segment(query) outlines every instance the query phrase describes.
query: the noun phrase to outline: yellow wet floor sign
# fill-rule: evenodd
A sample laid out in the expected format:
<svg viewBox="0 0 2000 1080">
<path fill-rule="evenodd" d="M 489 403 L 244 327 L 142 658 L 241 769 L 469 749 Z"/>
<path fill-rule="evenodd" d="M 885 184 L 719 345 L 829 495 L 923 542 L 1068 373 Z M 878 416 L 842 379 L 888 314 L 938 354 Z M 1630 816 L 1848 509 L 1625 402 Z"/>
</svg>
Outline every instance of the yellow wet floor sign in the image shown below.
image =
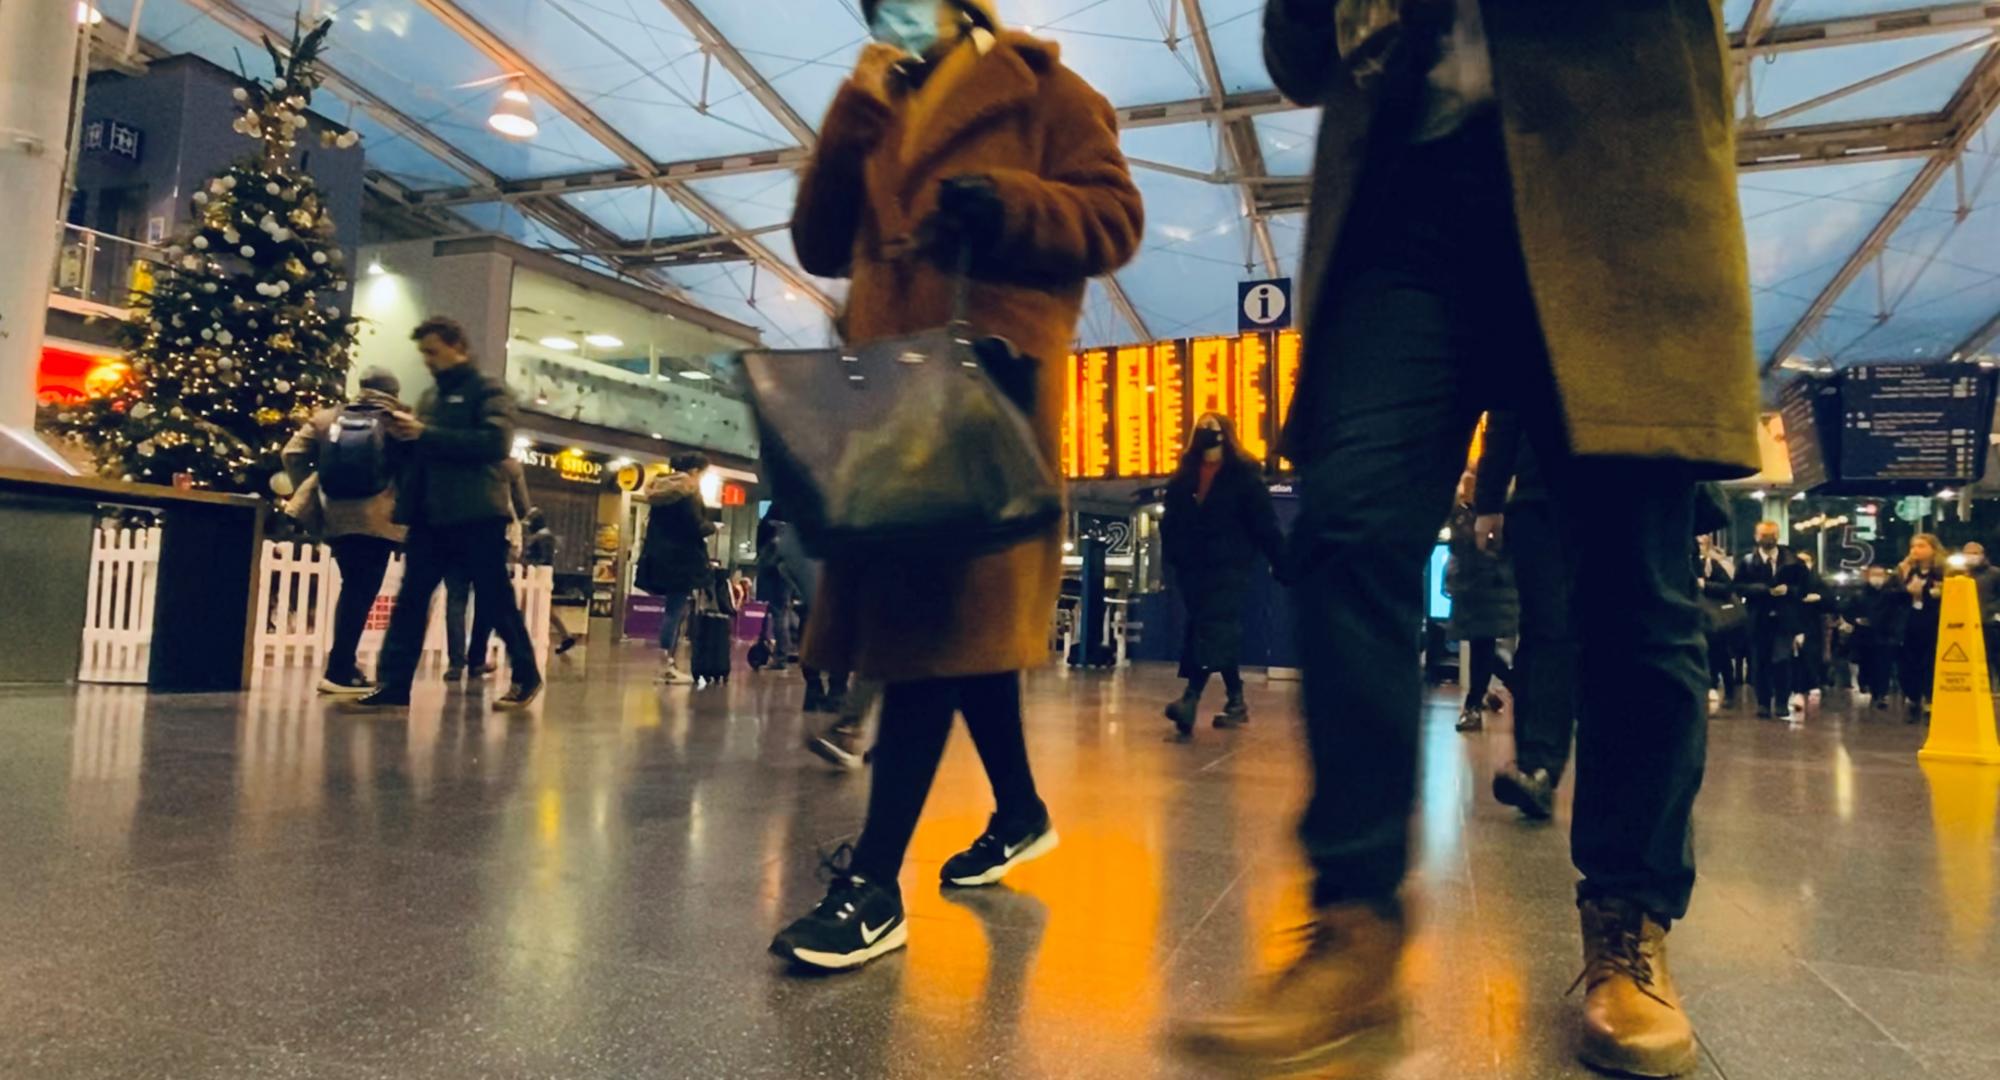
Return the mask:
<svg viewBox="0 0 2000 1080">
<path fill-rule="evenodd" d="M 1964 576 L 1945 580 L 1929 736 L 1918 757 L 1929 760 L 1967 762 L 2000 765 L 2000 737 L 1996 737 L 1994 703 L 1989 681 L 1980 608 L 1975 582 Z"/>
</svg>

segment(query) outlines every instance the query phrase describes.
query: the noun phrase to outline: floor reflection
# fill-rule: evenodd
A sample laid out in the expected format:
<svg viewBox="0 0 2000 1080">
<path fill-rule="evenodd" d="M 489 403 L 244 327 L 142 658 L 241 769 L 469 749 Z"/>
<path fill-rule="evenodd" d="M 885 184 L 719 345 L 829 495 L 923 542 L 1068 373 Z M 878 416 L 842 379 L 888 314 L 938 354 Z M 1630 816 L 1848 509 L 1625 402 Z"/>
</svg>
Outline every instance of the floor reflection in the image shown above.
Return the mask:
<svg viewBox="0 0 2000 1080">
<path fill-rule="evenodd" d="M 493 715 L 486 688 L 423 684 L 408 722 L 357 717 L 319 702 L 305 679 L 277 677 L 240 696 L 159 697 L 112 686 L 0 696 L 0 779 L 7 791 L 0 845 L 0 1012 L 0 1075 L 267 1075 L 308 1063 L 327 1076 L 1206 1076 L 1161 1043 L 1166 1017 L 1215 1002 L 1291 958 L 1306 893 L 1289 832 L 1304 790 L 1290 684 L 1252 687 L 1253 727 L 1170 744 L 1156 709 L 1176 688 L 1166 671 L 1037 675 L 1030 684 L 1031 747 L 1064 844 L 993 891 L 945 896 L 934 886 L 939 865 L 983 827 L 991 799 L 968 739 L 954 739 L 903 880 L 913 928 L 908 953 L 847 978 L 796 979 L 762 953 L 771 929 L 818 898 L 818 855 L 853 837 L 866 806 L 866 777 L 832 773 L 801 752 L 797 684 L 759 675 L 713 691 L 653 688 L 644 650 L 567 663 L 536 713 Z M 1910 1077 L 2000 1059 L 1990 1004 L 2000 1008 L 2000 932 L 1995 925 L 2000 769 L 1915 762 L 1920 732 L 1830 704 L 1801 729 L 1728 714 L 1716 720 L 1698 834 L 1703 883 L 1674 940 L 1676 965 L 1708 1048 L 1707 1075 Z M 1357 1075 L 1567 1077 L 1576 937 L 1563 791 L 1554 825 L 1529 826 L 1485 797 L 1487 771 L 1510 754 L 1504 720 L 1470 738 L 1452 732 L 1449 694 L 1429 705 L 1412 890 L 1419 930 L 1407 967 L 1414 1000 L 1410 1037 L 1395 1061 L 1345 1062 Z M 1960 1002 L 1939 1016 L 1914 1004 Z"/>
</svg>

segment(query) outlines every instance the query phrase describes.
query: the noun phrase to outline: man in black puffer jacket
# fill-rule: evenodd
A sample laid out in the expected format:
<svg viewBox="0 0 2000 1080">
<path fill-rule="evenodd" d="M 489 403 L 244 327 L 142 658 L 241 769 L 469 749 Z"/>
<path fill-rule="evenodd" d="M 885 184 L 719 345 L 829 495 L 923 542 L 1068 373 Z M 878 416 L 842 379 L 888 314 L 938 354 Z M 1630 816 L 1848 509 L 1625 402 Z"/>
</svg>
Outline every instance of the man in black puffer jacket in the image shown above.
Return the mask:
<svg viewBox="0 0 2000 1080">
<path fill-rule="evenodd" d="M 539 695 L 543 681 L 509 580 L 507 527 L 514 515 L 504 464 L 511 452 L 515 421 L 515 405 L 502 384 L 473 367 L 464 329 L 452 320 L 432 317 L 411 334 L 437 384 L 424 395 L 416 414 L 395 413 L 390 434 L 410 446 L 409 465 L 398 487 L 397 521 L 409 527 L 405 571 L 378 665 L 379 689 L 358 703 L 369 707 L 406 707 L 422 650 L 432 597 L 448 572 L 459 571 L 471 581 L 477 608 L 489 613 L 508 653 L 513 686 L 495 703 L 498 708 L 526 707 Z"/>
</svg>

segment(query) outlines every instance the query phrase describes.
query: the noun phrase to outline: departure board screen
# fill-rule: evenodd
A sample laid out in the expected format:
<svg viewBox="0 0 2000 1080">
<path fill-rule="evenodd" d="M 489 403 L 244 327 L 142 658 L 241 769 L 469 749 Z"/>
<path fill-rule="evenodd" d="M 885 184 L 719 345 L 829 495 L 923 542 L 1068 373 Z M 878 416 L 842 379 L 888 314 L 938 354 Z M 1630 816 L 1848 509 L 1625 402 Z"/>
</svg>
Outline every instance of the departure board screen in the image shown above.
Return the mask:
<svg viewBox="0 0 2000 1080">
<path fill-rule="evenodd" d="M 1113 402 L 1117 473 L 1121 476 L 1148 476 L 1170 473 L 1176 466 L 1186 438 L 1185 398 L 1177 342 L 1161 342 L 1150 345 L 1124 347 L 1115 350 Z"/>
<path fill-rule="evenodd" d="M 1111 434 L 1109 420 L 1110 353 L 1105 350 L 1091 350 L 1069 355 L 1067 369 L 1066 414 L 1063 427 L 1064 472 L 1072 479 L 1104 478 L 1112 475 Z"/>
<path fill-rule="evenodd" d="M 1173 472 L 1185 450 L 1190 427 L 1202 414 L 1214 412 L 1232 419 L 1245 452 L 1264 462 L 1274 453 L 1280 425 L 1294 395 L 1299 361 L 1299 335 L 1290 331 L 1164 341 L 1074 353 L 1068 359 L 1062 448 L 1064 473 L 1073 479 L 1166 477 Z"/>
</svg>

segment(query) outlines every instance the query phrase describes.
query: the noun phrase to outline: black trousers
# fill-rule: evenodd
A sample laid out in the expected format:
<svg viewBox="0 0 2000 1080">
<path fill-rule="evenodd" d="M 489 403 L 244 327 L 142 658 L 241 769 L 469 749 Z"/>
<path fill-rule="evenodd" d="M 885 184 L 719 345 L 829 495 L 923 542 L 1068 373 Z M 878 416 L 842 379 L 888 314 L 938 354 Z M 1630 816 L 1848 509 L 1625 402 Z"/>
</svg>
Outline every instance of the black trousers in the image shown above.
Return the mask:
<svg viewBox="0 0 2000 1080">
<path fill-rule="evenodd" d="M 1514 565 L 1521 606 L 1520 637 L 1510 689 L 1514 694 L 1515 760 L 1524 771 L 1544 769 L 1557 780 L 1563 775 L 1570 755 L 1575 722 L 1577 641 L 1571 630 L 1572 570 L 1552 505 L 1538 500 L 1508 506 L 1506 513 L 1505 543 Z"/>
<path fill-rule="evenodd" d="M 1027 755 L 1022 722 L 1021 674 L 1010 673 L 893 683 L 884 688 L 866 825 L 854 849 L 853 869 L 892 889 L 948 742 L 954 715 L 962 713 L 991 785 L 996 803 L 995 822 L 1003 826 L 1031 826 L 1048 813 L 1038 794 Z"/>
<path fill-rule="evenodd" d="M 331 538 L 329 544 L 341 578 L 341 590 L 335 602 L 331 642 L 324 671 L 329 679 L 344 679 L 357 675 L 356 650 L 386 573 L 387 566 L 398 545 L 393 541 L 373 536 L 350 535 Z"/>
<path fill-rule="evenodd" d="M 1513 671 L 1499 655 L 1497 639 L 1482 638 L 1467 642 L 1469 657 L 1468 671 L 1463 681 L 1466 691 L 1465 710 L 1481 708 L 1495 678 L 1512 688 Z"/>
<path fill-rule="evenodd" d="M 1792 634 L 1781 626 L 1766 626 L 1753 622 L 1750 668 L 1760 710 L 1781 713 L 1788 711 L 1790 698 L 1797 675 L 1797 664 L 1793 656 Z"/>
<path fill-rule="evenodd" d="M 1214 674 L 1221 674 L 1228 700 L 1233 701 L 1242 699 L 1244 688 L 1239 666 L 1231 665 L 1216 670 L 1200 669 L 1186 678 L 1185 697 L 1198 700 Z"/>
<path fill-rule="evenodd" d="M 1694 878 L 1690 817 L 1705 765 L 1707 657 L 1692 573 L 1694 477 L 1677 464 L 1574 459 L 1570 454 L 1519 245 L 1497 123 L 1488 120 L 1440 142 L 1387 155 L 1369 169 L 1350 226 L 1291 419 L 1290 446 L 1302 465 L 1300 517 L 1293 539 L 1299 594 L 1294 600 L 1314 786 L 1299 833 L 1316 870 L 1316 903 L 1386 899 L 1405 877 L 1419 764 L 1420 674 L 1409 644 L 1422 619 L 1424 565 L 1451 504 L 1475 419 L 1487 407 L 1515 408 L 1549 477 L 1556 519 L 1576 556 L 1572 617 L 1580 647 L 1576 795 L 1571 847 L 1583 898 L 1623 897 L 1669 920 L 1684 913 Z"/>
<path fill-rule="evenodd" d="M 470 582 L 476 611 L 490 618 L 508 654 L 512 681 L 526 686 L 539 683 L 540 675 L 529 636 L 515 597 L 508 567 L 509 545 L 504 522 L 494 521 L 442 527 L 412 527 L 408 538 L 404 578 L 391 616 L 377 678 L 385 690 L 408 691 L 420 661 L 432 600 L 440 584 L 454 571 L 463 573 Z"/>
</svg>

